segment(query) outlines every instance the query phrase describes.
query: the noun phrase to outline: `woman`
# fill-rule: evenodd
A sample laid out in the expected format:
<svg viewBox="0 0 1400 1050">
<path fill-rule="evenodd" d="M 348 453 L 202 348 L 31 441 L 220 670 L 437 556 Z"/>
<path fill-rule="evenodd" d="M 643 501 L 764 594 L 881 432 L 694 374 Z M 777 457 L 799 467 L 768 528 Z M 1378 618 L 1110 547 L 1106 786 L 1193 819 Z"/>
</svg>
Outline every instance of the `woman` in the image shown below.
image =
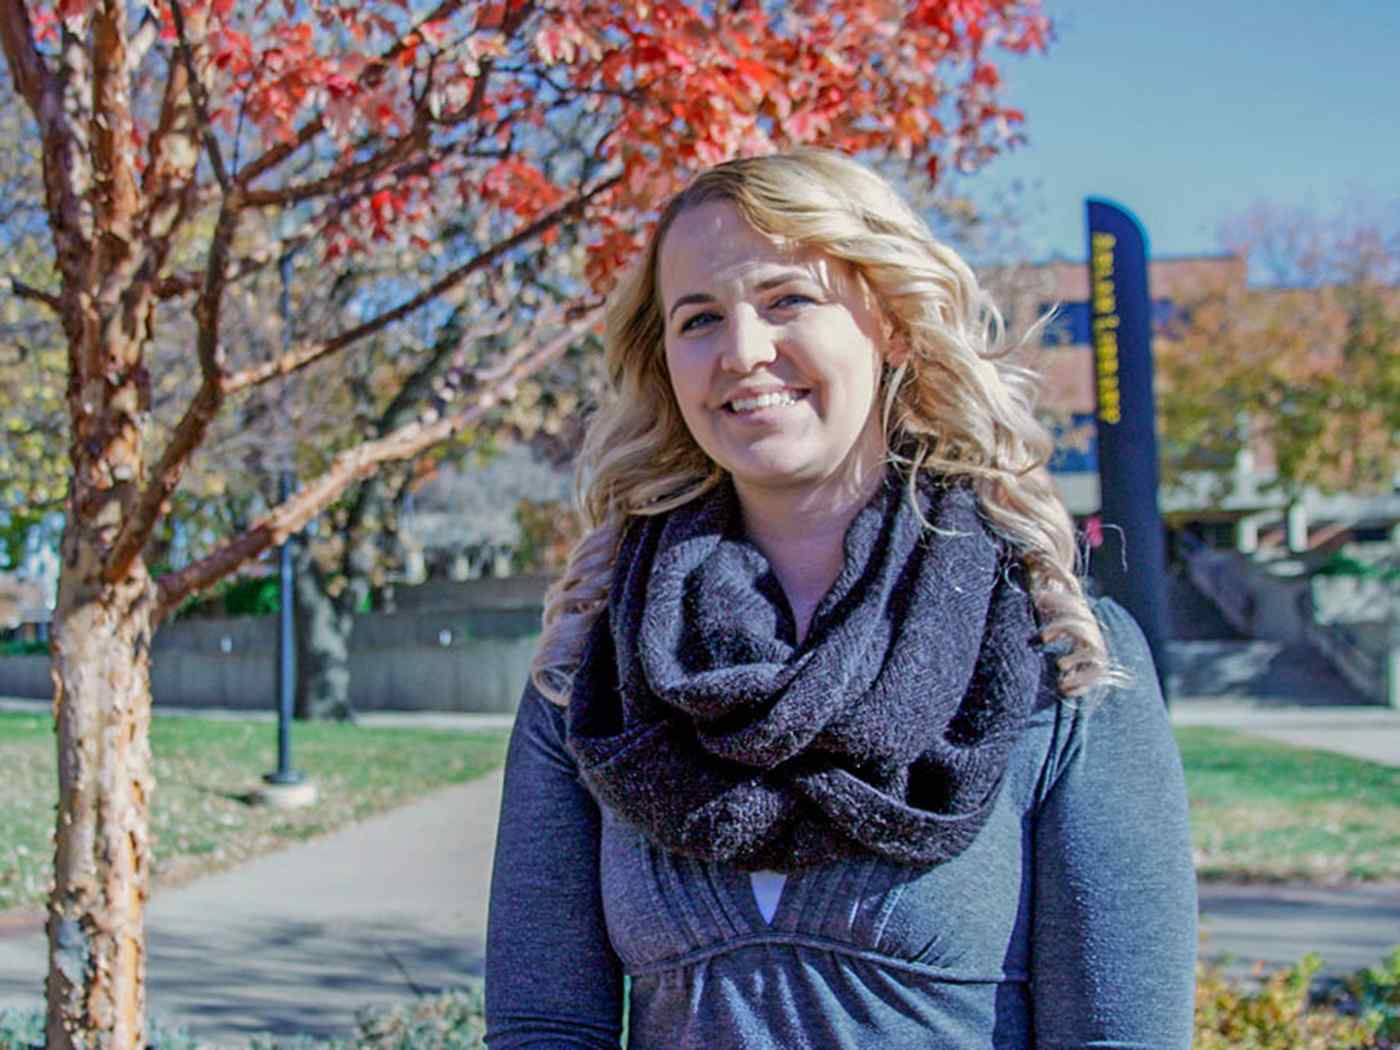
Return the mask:
<svg viewBox="0 0 1400 1050">
<path fill-rule="evenodd" d="M 543 635 L 509 749 L 486 954 L 490 1046 L 617 1046 L 626 973 L 631 1048 L 1166 1047 L 1189 1045 L 1196 911 L 1181 770 L 1141 633 L 1115 604 L 1088 605 L 1075 575 L 1072 527 L 1043 469 L 1051 444 L 1031 413 L 1030 377 L 1004 364 L 999 317 L 967 268 L 876 175 L 836 153 L 808 152 L 730 162 L 704 173 L 666 208 L 645 257 L 609 300 L 606 347 L 611 389 L 582 448 L 581 492 L 588 530 L 547 602 Z"/>
</svg>

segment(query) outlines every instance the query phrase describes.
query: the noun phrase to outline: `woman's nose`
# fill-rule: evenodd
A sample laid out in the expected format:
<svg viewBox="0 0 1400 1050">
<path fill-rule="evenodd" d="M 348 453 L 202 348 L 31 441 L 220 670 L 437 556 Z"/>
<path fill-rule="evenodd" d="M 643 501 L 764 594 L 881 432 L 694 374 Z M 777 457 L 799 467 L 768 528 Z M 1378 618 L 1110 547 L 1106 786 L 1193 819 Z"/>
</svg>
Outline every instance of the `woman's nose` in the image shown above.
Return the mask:
<svg viewBox="0 0 1400 1050">
<path fill-rule="evenodd" d="M 771 362 L 776 356 L 776 341 L 770 326 L 752 311 L 738 310 L 733 315 L 725 333 L 725 341 L 722 350 L 721 366 L 725 369 L 740 374 L 747 374 L 762 365 Z"/>
</svg>

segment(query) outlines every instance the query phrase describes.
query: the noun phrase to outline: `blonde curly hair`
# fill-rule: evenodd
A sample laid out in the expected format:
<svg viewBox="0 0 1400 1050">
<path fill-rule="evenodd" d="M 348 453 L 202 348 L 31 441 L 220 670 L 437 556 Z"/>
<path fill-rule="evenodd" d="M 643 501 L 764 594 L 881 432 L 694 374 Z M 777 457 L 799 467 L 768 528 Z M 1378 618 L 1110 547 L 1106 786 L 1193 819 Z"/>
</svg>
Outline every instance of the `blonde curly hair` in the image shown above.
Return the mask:
<svg viewBox="0 0 1400 1050">
<path fill-rule="evenodd" d="M 924 222 L 881 177 L 840 153 L 804 148 L 790 153 L 732 160 L 705 171 L 666 205 L 643 255 L 621 280 L 606 305 L 604 345 L 608 388 L 587 430 L 579 458 L 576 496 L 585 527 L 562 576 L 546 594 L 543 633 L 532 663 L 531 679 L 544 696 L 563 706 L 589 631 L 606 606 L 612 565 L 629 518 L 667 512 L 712 488 L 724 475 L 692 439 L 675 400 L 666 365 L 657 267 L 660 247 L 675 218 L 689 208 L 716 201 L 728 201 L 755 230 L 788 246 L 813 249 L 850 264 L 873 293 L 907 356 L 885 375 L 881 395 L 885 435 L 893 465 L 904 473 L 913 500 L 918 471 L 966 480 L 976 493 L 985 521 L 1020 553 L 1046 643 L 1058 643 L 1058 684 L 1064 696 L 1080 697 L 1113 677 L 1102 633 L 1080 586 L 1073 527 L 1046 470 L 1053 440 L 1033 412 L 1036 375 L 1011 363 L 1002 317 L 963 259 L 935 239 Z"/>
</svg>

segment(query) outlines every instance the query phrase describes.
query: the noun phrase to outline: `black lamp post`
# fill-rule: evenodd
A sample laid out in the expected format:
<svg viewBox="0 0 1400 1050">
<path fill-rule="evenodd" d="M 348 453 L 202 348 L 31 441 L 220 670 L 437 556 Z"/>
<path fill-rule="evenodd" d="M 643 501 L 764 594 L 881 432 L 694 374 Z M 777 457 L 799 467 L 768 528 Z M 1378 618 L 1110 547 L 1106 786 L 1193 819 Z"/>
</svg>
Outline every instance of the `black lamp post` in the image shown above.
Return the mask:
<svg viewBox="0 0 1400 1050">
<path fill-rule="evenodd" d="M 293 539 L 290 535 L 279 548 L 279 596 L 278 685 L 278 764 L 276 771 L 263 775 L 267 784 L 282 786 L 303 784 L 306 774 L 292 768 L 290 731 L 293 714 L 295 679 L 295 648 L 293 631 L 294 572 Z M 282 281 L 280 303 L 283 332 L 283 353 L 290 348 L 290 309 L 289 290 L 291 275 L 292 251 L 282 254 L 279 266 Z M 284 468 L 279 475 L 279 502 L 286 503 L 294 489 L 294 474 Z"/>
</svg>

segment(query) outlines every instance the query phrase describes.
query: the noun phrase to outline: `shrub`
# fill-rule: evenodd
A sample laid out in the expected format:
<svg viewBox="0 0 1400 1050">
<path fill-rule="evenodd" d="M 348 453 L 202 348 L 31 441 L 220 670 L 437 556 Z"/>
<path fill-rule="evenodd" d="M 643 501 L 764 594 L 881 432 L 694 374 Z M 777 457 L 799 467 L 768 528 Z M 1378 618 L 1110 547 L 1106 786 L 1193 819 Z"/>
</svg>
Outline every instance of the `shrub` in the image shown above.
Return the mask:
<svg viewBox="0 0 1400 1050">
<path fill-rule="evenodd" d="M 479 1050 L 485 1046 L 483 1037 L 485 1032 L 483 988 L 477 982 L 462 989 L 431 998 L 421 999 L 406 1007 L 397 1007 L 386 1011 L 361 1014 L 358 1019 L 358 1031 L 350 1050 Z"/>
<path fill-rule="evenodd" d="M 19 1011 L 8 1009 L 0 1009 L 0 1050 L 27 1050 L 31 1047 L 44 1045 L 44 1013 L 38 1010 L 28 1011 Z"/>
<path fill-rule="evenodd" d="M 484 1050 L 484 1007 L 482 987 L 479 981 L 458 990 L 416 1000 L 406 1005 L 383 1009 L 362 1009 L 357 1016 L 356 1032 L 348 1041 L 314 1042 L 303 1037 L 288 1039 L 257 1038 L 248 1050 Z"/>
<path fill-rule="evenodd" d="M 0 1050 L 43 1050 L 45 1043 L 45 1016 L 43 1008 L 22 1011 L 0 1008 Z M 200 1044 L 181 1029 L 167 1027 L 153 1020 L 149 1026 L 146 1050 L 202 1050 Z"/>
<path fill-rule="evenodd" d="M 1400 948 L 1396 948 L 1381 966 L 1364 969 L 1347 982 L 1347 990 L 1360 1013 L 1373 1019 L 1377 1026 L 1377 1034 L 1385 1043 L 1400 1046 Z"/>
<path fill-rule="evenodd" d="M 1311 953 L 1294 966 L 1268 974 L 1256 989 L 1226 977 L 1221 969 L 1205 964 L 1198 965 L 1194 1050 L 1362 1050 L 1379 1046 L 1374 1039 L 1378 1025 L 1374 1018 L 1350 1016 L 1342 1010 L 1347 1004 L 1313 1004 L 1309 989 L 1322 961 Z"/>
</svg>

